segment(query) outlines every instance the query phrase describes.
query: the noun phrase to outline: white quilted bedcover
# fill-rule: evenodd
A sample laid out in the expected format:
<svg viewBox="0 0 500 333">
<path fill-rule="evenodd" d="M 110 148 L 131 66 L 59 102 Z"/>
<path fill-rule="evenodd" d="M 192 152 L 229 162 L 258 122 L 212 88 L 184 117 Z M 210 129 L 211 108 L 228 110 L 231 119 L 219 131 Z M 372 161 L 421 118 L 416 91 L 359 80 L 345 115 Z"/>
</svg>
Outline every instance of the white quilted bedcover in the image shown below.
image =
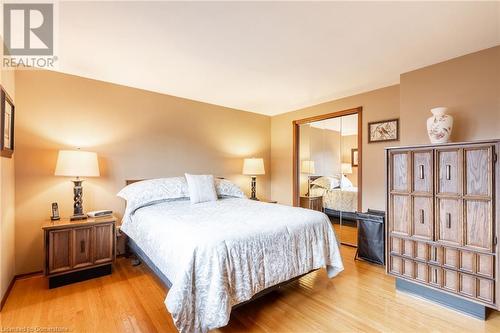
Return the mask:
<svg viewBox="0 0 500 333">
<path fill-rule="evenodd" d="M 139 209 L 131 215 L 124 217 L 122 230 L 137 243 L 153 262 L 172 283 L 165 302 L 179 332 L 203 332 L 224 326 L 228 323 L 232 306 L 248 300 L 258 292 L 318 268 L 326 267 L 330 279 L 342 271 L 343 267 L 338 245 L 328 217 L 321 212 L 237 198 L 231 198 L 210 202 L 192 204 L 187 200 L 160 203 Z"/>
</svg>

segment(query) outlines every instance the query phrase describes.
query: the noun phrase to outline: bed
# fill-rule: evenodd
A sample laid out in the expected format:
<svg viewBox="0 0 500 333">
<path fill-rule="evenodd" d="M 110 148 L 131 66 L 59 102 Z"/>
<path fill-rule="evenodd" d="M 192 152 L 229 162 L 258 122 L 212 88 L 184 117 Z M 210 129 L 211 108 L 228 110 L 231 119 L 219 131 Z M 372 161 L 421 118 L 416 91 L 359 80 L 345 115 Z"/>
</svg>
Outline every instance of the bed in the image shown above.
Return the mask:
<svg viewBox="0 0 500 333">
<path fill-rule="evenodd" d="M 250 200 L 241 196 L 222 195 L 219 200 L 194 204 L 184 197 L 161 200 L 154 197 L 146 204 L 126 210 L 121 229 L 130 239 L 130 246 L 153 270 L 169 288 L 165 304 L 180 332 L 203 332 L 224 326 L 228 323 L 231 309 L 279 285 L 317 269 L 325 267 L 331 279 L 344 269 L 337 242 L 327 215 L 320 212 L 281 205 Z M 142 193 L 141 197 L 147 197 L 147 193 Z"/>
<path fill-rule="evenodd" d="M 314 176 L 309 177 L 310 186 L 309 191 L 311 196 L 322 196 L 324 212 L 328 215 L 332 217 L 338 218 L 342 215 L 342 218 L 356 220 L 356 213 L 358 209 L 358 188 L 349 183 L 341 187 L 337 187 L 336 184 L 332 185 L 328 182 L 320 180 L 323 178 L 338 178 L 336 177 Z"/>
</svg>

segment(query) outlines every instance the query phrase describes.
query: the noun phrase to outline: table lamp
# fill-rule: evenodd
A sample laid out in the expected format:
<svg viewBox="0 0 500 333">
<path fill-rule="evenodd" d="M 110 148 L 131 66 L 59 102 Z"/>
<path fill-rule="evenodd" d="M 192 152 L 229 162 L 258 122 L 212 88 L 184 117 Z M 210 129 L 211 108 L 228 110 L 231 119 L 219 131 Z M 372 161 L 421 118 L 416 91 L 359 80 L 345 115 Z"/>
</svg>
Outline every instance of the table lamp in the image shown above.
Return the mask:
<svg viewBox="0 0 500 333">
<path fill-rule="evenodd" d="M 264 162 L 262 158 L 245 158 L 243 165 L 243 175 L 247 175 L 251 176 L 251 195 L 250 199 L 255 200 L 260 200 L 256 196 L 256 175 L 265 175 Z"/>
<path fill-rule="evenodd" d="M 72 220 L 77 220 L 86 219 L 86 216 L 83 212 L 83 189 L 82 184 L 83 180 L 79 177 L 100 177 L 97 155 L 97 153 L 78 150 L 71 151 L 67 150 L 59 151 L 55 173 L 56 176 L 61 176 L 76 177 L 76 179 L 72 180 L 74 184 L 74 212 L 70 219 Z"/>
<path fill-rule="evenodd" d="M 306 174 L 314 174 L 315 172 L 315 162 L 311 160 L 303 160 L 301 163 L 301 173 Z M 309 196 L 310 188 L 310 179 L 308 175 L 307 179 L 308 185 L 308 192 L 307 190 L 306 196 Z"/>
<path fill-rule="evenodd" d="M 346 177 L 347 180 L 346 174 L 352 174 L 352 167 L 351 163 L 341 163 L 341 169 L 342 177 Z M 341 179 L 341 188 L 343 188 L 345 183 L 343 179 Z"/>
<path fill-rule="evenodd" d="M 343 175 L 348 174 L 352 174 L 352 167 L 351 163 L 342 163 L 341 166 L 341 172 Z"/>
</svg>

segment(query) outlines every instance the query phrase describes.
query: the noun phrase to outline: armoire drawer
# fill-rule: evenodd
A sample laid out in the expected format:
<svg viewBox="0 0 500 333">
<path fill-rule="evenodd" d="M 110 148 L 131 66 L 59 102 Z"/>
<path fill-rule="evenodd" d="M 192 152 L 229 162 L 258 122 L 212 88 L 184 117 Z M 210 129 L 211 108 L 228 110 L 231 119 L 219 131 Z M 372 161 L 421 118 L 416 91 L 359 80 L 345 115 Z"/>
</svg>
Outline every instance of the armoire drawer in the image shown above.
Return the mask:
<svg viewBox="0 0 500 333">
<path fill-rule="evenodd" d="M 492 278 L 494 277 L 494 258 L 496 258 L 492 255 L 480 253 L 476 254 L 476 270 L 477 268 L 476 274 L 478 275 L 487 277 Z"/>
<path fill-rule="evenodd" d="M 399 257 L 390 255 L 392 256 L 389 257 L 389 271 L 391 274 L 400 275 L 402 274 L 403 270 L 403 259 Z"/>
<path fill-rule="evenodd" d="M 398 254 L 398 255 L 402 254 L 402 239 L 400 238 L 394 237 L 390 237 L 389 245 L 389 249 L 390 253 L 394 254 Z"/>
</svg>

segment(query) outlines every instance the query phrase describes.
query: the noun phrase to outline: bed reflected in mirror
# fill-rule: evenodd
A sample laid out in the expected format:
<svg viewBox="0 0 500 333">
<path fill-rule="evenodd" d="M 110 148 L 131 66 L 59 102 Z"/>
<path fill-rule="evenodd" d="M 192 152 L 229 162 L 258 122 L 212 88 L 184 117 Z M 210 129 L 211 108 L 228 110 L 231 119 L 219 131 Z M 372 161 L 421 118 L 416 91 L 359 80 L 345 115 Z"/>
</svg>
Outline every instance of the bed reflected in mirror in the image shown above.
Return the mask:
<svg viewBox="0 0 500 333">
<path fill-rule="evenodd" d="M 335 116 L 324 119 L 302 123 L 298 125 L 298 168 L 297 187 L 300 199 L 298 204 L 305 208 L 320 210 L 329 216 L 339 241 L 343 244 L 357 247 L 357 223 L 356 214 L 360 209 L 361 205 L 360 198 L 361 185 L 358 181 L 361 169 L 360 150 L 358 146 L 360 141 L 359 125 L 360 117 L 357 112 L 352 114 Z"/>
</svg>

